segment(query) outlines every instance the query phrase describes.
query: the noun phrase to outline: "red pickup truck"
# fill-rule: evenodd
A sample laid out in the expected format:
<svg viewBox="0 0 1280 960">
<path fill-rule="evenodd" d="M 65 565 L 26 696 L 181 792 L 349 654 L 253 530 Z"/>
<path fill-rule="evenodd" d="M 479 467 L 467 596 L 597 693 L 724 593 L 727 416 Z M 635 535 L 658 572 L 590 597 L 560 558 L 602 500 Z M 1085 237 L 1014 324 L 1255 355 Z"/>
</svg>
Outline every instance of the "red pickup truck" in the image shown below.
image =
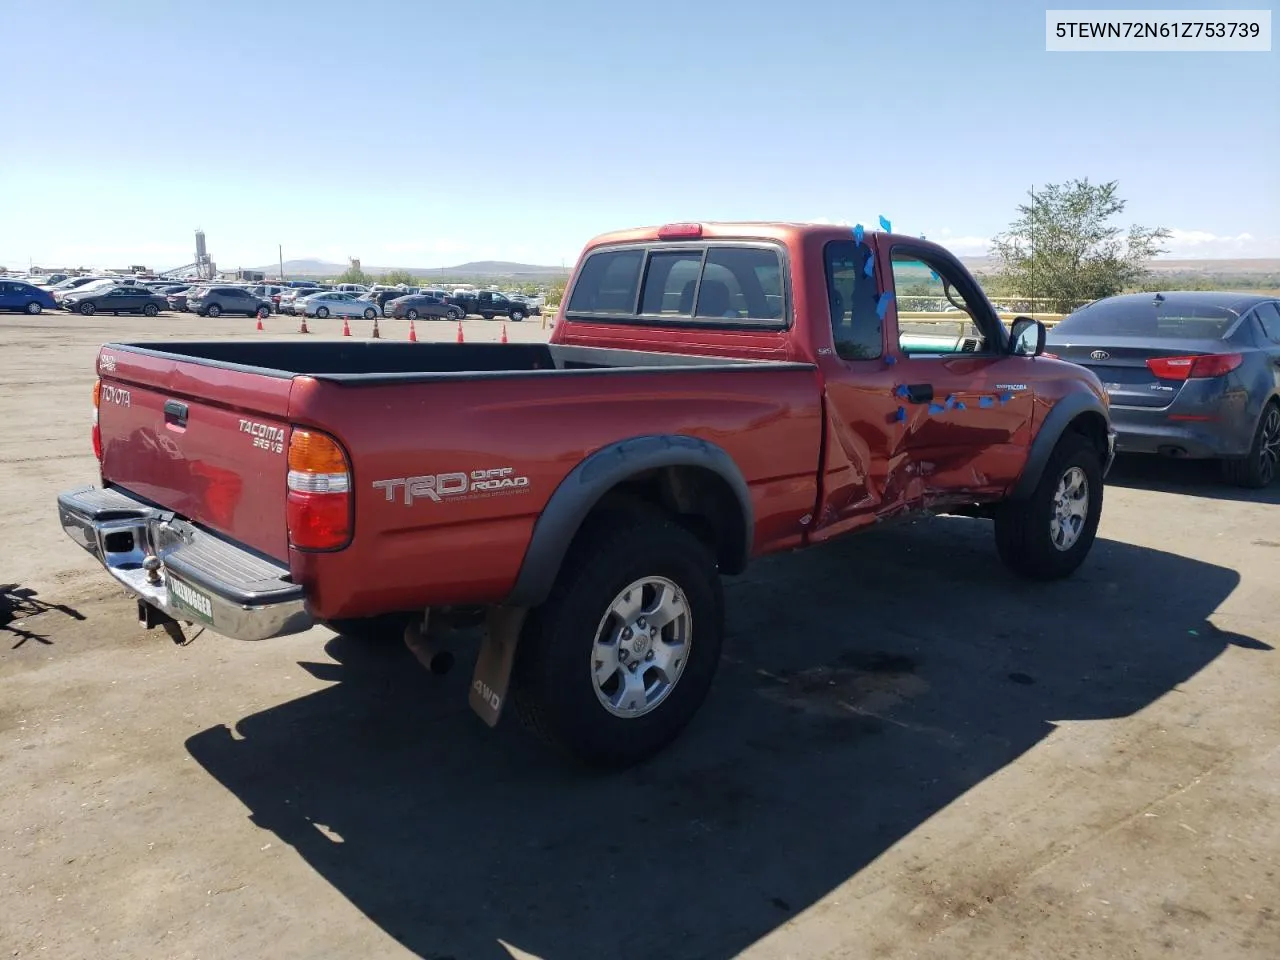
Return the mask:
<svg viewBox="0 0 1280 960">
<path fill-rule="evenodd" d="M 585 761 L 625 765 L 659 750 L 685 727 L 706 695 L 719 661 L 724 617 L 720 576 L 741 573 L 753 557 L 812 545 L 895 518 L 936 511 L 992 518 L 998 552 L 1015 573 L 1040 580 L 1068 575 L 1083 561 L 1094 539 L 1114 443 L 1106 393 L 1092 372 L 1043 354 L 1045 326 L 1021 317 L 1008 330 L 968 271 L 943 248 L 920 239 L 819 225 L 707 223 L 631 230 L 595 238 L 582 253 L 549 344 L 458 344 L 375 341 L 110 343 L 98 354 L 93 444 L 101 466 L 101 485 L 62 493 L 57 500 L 64 529 L 138 598 L 140 620 L 148 627 L 200 624 L 229 637 L 258 640 L 324 624 L 353 636 L 398 630 L 423 661 L 441 668 L 438 625 L 484 625 L 469 700 L 486 722 L 496 723 L 508 696 L 533 728 Z"/>
</svg>

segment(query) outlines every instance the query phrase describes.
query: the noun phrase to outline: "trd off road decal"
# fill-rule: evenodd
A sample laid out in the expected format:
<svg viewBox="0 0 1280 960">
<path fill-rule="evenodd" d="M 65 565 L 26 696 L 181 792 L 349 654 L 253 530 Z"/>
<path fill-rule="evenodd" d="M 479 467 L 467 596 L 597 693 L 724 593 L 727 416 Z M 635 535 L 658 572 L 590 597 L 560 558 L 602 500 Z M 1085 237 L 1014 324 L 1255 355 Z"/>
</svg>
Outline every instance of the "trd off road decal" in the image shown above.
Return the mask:
<svg viewBox="0 0 1280 960">
<path fill-rule="evenodd" d="M 499 495 L 524 493 L 528 491 L 530 481 L 527 476 L 516 476 L 513 466 L 473 470 L 469 473 L 453 472 L 374 481 L 373 487 L 384 491 L 387 503 L 402 497 L 404 505 L 408 506 L 419 500 L 427 499 L 438 503 L 444 500 L 470 500 Z"/>
</svg>

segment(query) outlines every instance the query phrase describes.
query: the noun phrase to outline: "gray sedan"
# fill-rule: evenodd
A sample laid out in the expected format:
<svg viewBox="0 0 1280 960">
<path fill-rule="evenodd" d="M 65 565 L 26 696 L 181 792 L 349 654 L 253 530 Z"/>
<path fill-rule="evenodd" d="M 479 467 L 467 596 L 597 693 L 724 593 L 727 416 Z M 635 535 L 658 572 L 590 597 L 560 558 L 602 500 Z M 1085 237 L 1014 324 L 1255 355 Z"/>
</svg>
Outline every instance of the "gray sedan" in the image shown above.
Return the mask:
<svg viewBox="0 0 1280 960">
<path fill-rule="evenodd" d="M 1172 292 L 1124 295 L 1099 300 L 1070 314 L 1049 332 L 1045 347 L 1050 353 L 1089 368 L 1100 378 L 1110 398 L 1112 419 L 1117 432 L 1116 452 L 1221 460 L 1226 481 L 1253 489 L 1268 486 L 1280 475 L 1280 298 L 1227 292 Z"/>
<path fill-rule="evenodd" d="M 369 301 L 358 299 L 355 294 L 337 291 L 328 291 L 297 299 L 294 306 L 296 312 L 323 319 L 332 316 L 362 317 L 369 320 L 377 318 L 380 312 L 376 305 Z"/>
</svg>

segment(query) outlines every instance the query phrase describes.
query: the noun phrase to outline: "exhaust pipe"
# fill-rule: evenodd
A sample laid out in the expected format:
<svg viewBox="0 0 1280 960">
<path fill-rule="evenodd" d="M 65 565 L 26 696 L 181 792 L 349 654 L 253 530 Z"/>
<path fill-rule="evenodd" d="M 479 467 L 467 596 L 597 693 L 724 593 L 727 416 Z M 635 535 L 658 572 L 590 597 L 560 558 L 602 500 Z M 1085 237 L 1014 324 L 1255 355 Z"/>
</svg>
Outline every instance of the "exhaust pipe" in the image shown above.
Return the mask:
<svg viewBox="0 0 1280 960">
<path fill-rule="evenodd" d="M 455 656 L 451 651 L 439 647 L 425 634 L 422 623 L 411 623 L 406 628 L 404 634 L 405 644 L 423 666 L 427 668 L 433 675 L 442 676 L 448 673 L 454 665 Z"/>
</svg>

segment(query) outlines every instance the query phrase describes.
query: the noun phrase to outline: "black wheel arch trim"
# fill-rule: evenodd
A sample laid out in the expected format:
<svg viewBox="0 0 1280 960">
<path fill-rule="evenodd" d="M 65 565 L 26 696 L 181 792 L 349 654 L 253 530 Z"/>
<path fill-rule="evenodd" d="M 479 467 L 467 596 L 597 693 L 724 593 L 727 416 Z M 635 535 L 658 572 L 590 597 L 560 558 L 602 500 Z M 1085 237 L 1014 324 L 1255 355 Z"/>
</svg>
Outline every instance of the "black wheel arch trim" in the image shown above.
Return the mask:
<svg viewBox="0 0 1280 960">
<path fill-rule="evenodd" d="M 611 489 L 631 478 L 654 469 L 683 466 L 706 468 L 724 480 L 735 493 L 744 523 L 741 557 L 726 572 L 737 573 L 746 567 L 754 537 L 754 517 L 749 488 L 735 461 L 724 449 L 709 441 L 685 435 L 646 435 L 615 442 L 595 451 L 575 466 L 559 484 L 536 521 L 516 582 L 503 605 L 529 607 L 540 605 L 550 593 L 570 545 L 590 512 Z"/>
<path fill-rule="evenodd" d="M 1083 391 L 1070 394 L 1056 402 L 1045 418 L 1032 443 L 1024 469 L 1012 492 L 1010 499 L 1023 500 L 1029 498 L 1038 485 L 1047 464 L 1060 439 L 1073 421 L 1082 414 L 1094 413 L 1101 417 L 1110 431 L 1110 417 L 1101 400 L 1092 393 Z M 1103 458 L 1104 474 L 1108 465 L 1108 456 L 1104 451 Z"/>
</svg>

